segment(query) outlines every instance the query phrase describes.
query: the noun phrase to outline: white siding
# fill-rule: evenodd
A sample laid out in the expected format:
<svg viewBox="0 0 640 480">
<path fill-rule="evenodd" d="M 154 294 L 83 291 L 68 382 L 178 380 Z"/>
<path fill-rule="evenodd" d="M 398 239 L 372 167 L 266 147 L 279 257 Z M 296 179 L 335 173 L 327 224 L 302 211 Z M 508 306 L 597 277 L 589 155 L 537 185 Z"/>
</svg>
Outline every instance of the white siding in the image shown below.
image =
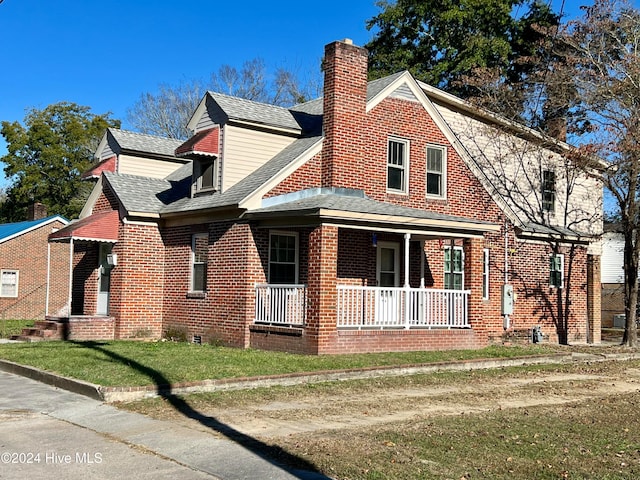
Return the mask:
<svg viewBox="0 0 640 480">
<path fill-rule="evenodd" d="M 295 140 L 293 137 L 269 133 L 227 125 L 224 127 L 224 142 L 222 156 L 222 189 L 225 191 L 261 166 Z"/>
<path fill-rule="evenodd" d="M 602 231 L 601 224 L 603 220 L 597 216 L 601 210 L 602 188 L 595 179 L 582 175 L 571 182 L 573 190 L 566 206 L 567 172 L 571 175 L 572 168 L 566 165 L 562 156 L 552 150 L 541 147 L 535 143 L 501 131 L 490 125 L 453 110 L 446 106 L 437 104 L 440 113 L 499 194 L 524 222 L 541 221 L 544 214 L 550 225 L 570 228 L 576 231 L 598 234 Z M 550 216 L 542 210 L 541 187 L 541 178 L 543 170 L 553 170 L 556 176 L 556 193 L 555 210 Z"/>
<path fill-rule="evenodd" d="M 623 283 L 624 279 L 623 266 L 623 257 L 624 241 L 621 234 L 608 232 L 604 234 L 602 243 L 603 245 L 601 261 L 601 283 Z"/>
<path fill-rule="evenodd" d="M 183 163 L 177 162 L 126 155 L 120 155 L 118 162 L 118 173 L 142 176 L 154 178 L 163 178 L 181 167 Z"/>
</svg>

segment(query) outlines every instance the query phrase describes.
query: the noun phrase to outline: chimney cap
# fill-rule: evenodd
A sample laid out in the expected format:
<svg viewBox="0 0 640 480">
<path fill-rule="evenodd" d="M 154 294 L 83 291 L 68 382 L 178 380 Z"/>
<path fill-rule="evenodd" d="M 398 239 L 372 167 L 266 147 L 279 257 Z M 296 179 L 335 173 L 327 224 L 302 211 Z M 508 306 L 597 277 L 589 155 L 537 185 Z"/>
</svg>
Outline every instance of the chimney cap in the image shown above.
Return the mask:
<svg viewBox="0 0 640 480">
<path fill-rule="evenodd" d="M 344 43 L 348 45 L 353 45 L 353 40 L 349 38 L 344 38 L 342 41 L 342 43 Z"/>
</svg>

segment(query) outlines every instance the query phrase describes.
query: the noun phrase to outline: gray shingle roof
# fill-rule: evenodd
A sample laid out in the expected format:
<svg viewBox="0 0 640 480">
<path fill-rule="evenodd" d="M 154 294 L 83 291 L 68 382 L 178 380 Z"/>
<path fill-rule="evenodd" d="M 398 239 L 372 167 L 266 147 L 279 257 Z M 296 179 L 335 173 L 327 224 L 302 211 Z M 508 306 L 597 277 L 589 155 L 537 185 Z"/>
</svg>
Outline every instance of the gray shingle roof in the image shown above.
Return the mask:
<svg viewBox="0 0 640 480">
<path fill-rule="evenodd" d="M 392 75 L 368 82 L 367 87 L 367 101 L 372 99 L 388 86 L 405 73 L 404 71 Z M 294 112 L 299 112 L 311 115 L 323 115 L 323 97 L 319 97 L 319 98 L 293 106 L 290 110 Z"/>
<path fill-rule="evenodd" d="M 167 138 L 112 128 L 108 128 L 110 133 L 122 149 L 141 152 L 157 154 L 165 156 L 174 156 L 175 149 L 183 143 L 181 140 Z"/>
<path fill-rule="evenodd" d="M 157 179 L 146 177 L 124 174 L 118 174 L 110 172 L 104 172 L 104 177 L 115 193 L 125 209 L 130 212 L 159 213 L 163 207 L 174 202 L 179 198 L 183 197 L 188 194 L 191 176 L 181 181 L 162 179 Z"/>
<path fill-rule="evenodd" d="M 215 193 L 210 195 L 193 198 L 183 198 L 162 209 L 162 213 L 174 213 L 236 205 L 267 182 L 288 165 L 295 160 L 320 141 L 322 137 L 299 138 L 263 165 L 223 193 Z"/>
<path fill-rule="evenodd" d="M 230 119 L 235 120 L 249 121 L 255 123 L 297 130 L 300 130 L 300 126 L 288 108 L 251 101 L 214 92 L 209 92 L 209 94 Z"/>
<path fill-rule="evenodd" d="M 357 213 L 402 217 L 442 221 L 471 223 L 480 226 L 494 225 L 490 222 L 441 214 L 430 211 L 396 205 L 378 201 L 362 196 L 320 193 L 320 194 L 311 196 L 250 211 L 254 214 L 280 214 L 286 212 L 297 213 L 318 211 L 320 209 L 326 209 Z"/>
</svg>

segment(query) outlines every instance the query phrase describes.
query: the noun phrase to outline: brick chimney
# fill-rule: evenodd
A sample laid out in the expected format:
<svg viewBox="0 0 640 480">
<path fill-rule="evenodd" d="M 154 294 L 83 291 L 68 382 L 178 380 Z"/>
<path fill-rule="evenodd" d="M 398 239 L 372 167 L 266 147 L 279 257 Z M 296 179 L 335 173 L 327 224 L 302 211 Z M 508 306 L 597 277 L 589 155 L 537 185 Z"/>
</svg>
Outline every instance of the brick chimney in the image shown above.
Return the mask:
<svg viewBox="0 0 640 480">
<path fill-rule="evenodd" d="M 37 220 L 42 219 L 47 217 L 47 207 L 43 204 L 39 202 L 32 203 L 28 207 L 28 220 L 32 221 L 33 220 Z"/>
<path fill-rule="evenodd" d="M 322 186 L 331 187 L 357 188 L 357 181 L 364 173 L 364 142 L 362 138 L 366 109 L 368 54 L 366 49 L 354 45 L 349 38 L 326 45 L 323 64 L 324 72 L 323 121 L 324 138 L 322 156 Z"/>
</svg>

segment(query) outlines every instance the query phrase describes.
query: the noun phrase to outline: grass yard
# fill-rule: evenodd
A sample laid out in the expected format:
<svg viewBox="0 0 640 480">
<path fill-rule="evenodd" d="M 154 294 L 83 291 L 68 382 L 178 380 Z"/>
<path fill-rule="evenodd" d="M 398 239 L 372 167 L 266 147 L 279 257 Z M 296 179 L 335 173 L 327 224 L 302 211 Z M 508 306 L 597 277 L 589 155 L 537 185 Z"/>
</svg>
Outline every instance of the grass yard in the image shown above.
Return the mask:
<svg viewBox="0 0 640 480">
<path fill-rule="evenodd" d="M 7 320 L 0 320 L 0 338 L 8 338 L 14 335 L 17 335 L 21 333 L 23 328 L 30 328 L 34 326 L 34 320 L 18 320 L 11 319 Z"/>
<path fill-rule="evenodd" d="M 635 480 L 640 478 L 640 446 L 637 417 L 640 406 L 640 360 L 556 365 L 537 365 L 469 372 L 451 372 L 239 391 L 186 395 L 183 399 L 198 415 L 188 417 L 167 399 L 155 398 L 127 404 L 121 407 L 165 420 L 200 424 L 224 435 L 228 429 L 215 430 L 222 424 L 262 442 L 264 454 L 302 468 L 307 464 L 336 480 L 490 479 L 495 480 L 567 479 L 578 480 Z"/>
<path fill-rule="evenodd" d="M 0 358 L 105 386 L 137 386 L 196 381 L 211 379 L 236 378 L 278 374 L 382 366 L 405 365 L 480 358 L 504 358 L 549 353 L 554 351 L 544 346 L 510 347 L 490 347 L 479 350 L 389 353 L 319 356 L 311 356 L 185 343 L 167 342 L 110 341 L 106 342 L 50 342 L 7 344 L 0 344 Z"/>
</svg>

